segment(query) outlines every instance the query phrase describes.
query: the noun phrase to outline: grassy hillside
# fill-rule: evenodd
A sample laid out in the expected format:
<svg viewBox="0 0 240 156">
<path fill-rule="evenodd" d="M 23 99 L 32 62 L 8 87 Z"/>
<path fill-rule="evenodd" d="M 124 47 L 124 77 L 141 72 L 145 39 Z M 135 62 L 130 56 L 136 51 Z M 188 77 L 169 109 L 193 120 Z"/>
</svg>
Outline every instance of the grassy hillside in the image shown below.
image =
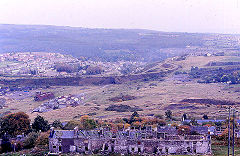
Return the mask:
<svg viewBox="0 0 240 156">
<path fill-rule="evenodd" d="M 147 30 L 123 29 L 93 29 L 70 27 L 51 26 L 33 25 L 6 25 L 2 24 L 0 27 L 0 53 L 7 52 L 32 52 L 37 51 L 54 52 L 58 52 L 66 54 L 70 54 L 77 57 L 82 56 L 113 61 L 120 59 L 131 60 L 143 59 L 147 61 L 158 61 L 181 53 L 185 53 L 184 49 L 189 46 L 200 47 L 216 47 L 221 48 L 224 46 L 230 48 L 238 48 L 239 46 L 236 41 L 235 43 L 236 37 L 232 35 L 203 34 L 183 33 L 171 33 Z M 226 44 L 221 42 L 226 38 L 230 39 Z M 170 48 L 175 48 L 175 51 L 168 49 Z"/>
</svg>

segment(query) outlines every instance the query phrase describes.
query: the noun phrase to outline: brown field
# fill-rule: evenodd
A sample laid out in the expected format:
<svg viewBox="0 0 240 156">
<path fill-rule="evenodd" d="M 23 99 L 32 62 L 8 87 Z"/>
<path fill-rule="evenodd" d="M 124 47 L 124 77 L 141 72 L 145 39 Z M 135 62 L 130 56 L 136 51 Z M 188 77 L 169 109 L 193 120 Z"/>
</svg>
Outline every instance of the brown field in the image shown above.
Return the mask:
<svg viewBox="0 0 240 156">
<path fill-rule="evenodd" d="M 49 91 L 53 92 L 56 96 L 85 93 L 84 103 L 76 107 L 69 107 L 55 110 L 43 113 L 32 113 L 32 110 L 44 102 L 37 102 L 33 101 L 33 95 L 22 100 L 6 97 L 8 96 L 1 96 L 7 99 L 7 106 L 0 110 L 1 113 L 8 111 L 14 112 L 23 111 L 27 113 L 30 117 L 33 120 L 38 114 L 44 117 L 51 122 L 57 119 L 62 121 L 66 121 L 74 119 L 78 119 L 80 115 L 84 115 L 90 113 L 97 113 L 92 117 L 99 119 L 114 119 L 117 117 L 125 117 L 133 113 L 131 112 L 125 112 L 105 111 L 105 108 L 112 104 L 122 104 L 132 106 L 137 106 L 144 110 L 138 113 L 143 115 L 160 114 L 164 115 L 166 109 L 171 108 L 175 117 L 180 118 L 184 112 L 191 116 L 200 117 L 204 114 L 214 118 L 226 118 L 227 112 L 226 108 L 223 108 L 218 105 L 194 104 L 181 103 L 180 101 L 184 99 L 195 98 L 208 99 L 225 100 L 229 101 L 240 102 L 240 92 L 240 85 L 232 85 L 220 83 L 216 84 L 200 84 L 196 82 L 196 80 L 181 82 L 181 78 L 175 78 L 174 74 L 170 73 L 163 81 L 153 80 L 155 81 L 137 81 L 120 84 L 113 84 L 102 86 L 54 86 L 48 89 L 37 89 L 44 92 Z M 167 63 L 173 64 L 175 66 L 181 65 L 183 70 L 189 70 L 193 66 L 204 66 L 210 61 L 219 61 L 233 58 L 229 56 L 209 57 L 203 57 L 190 57 L 183 61 L 175 61 L 167 60 Z M 109 99 L 120 95 L 129 95 L 134 96 L 137 98 L 129 101 L 115 102 L 109 100 Z M 152 68 L 158 68 L 161 66 L 159 65 Z M 36 90 L 30 92 L 36 92 Z"/>
</svg>

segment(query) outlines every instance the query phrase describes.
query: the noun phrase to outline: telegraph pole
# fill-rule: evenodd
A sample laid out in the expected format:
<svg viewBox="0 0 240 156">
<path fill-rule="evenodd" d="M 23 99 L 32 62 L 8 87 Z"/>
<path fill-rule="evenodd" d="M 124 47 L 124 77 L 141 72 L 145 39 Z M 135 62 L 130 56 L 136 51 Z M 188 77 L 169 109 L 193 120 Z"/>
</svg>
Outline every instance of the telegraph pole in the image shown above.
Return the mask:
<svg viewBox="0 0 240 156">
<path fill-rule="evenodd" d="M 234 124 L 235 113 L 235 109 L 233 109 L 233 129 L 232 142 L 232 156 L 234 156 L 234 142 L 235 128 L 235 124 L 234 126 L 235 122 Z"/>
<path fill-rule="evenodd" d="M 228 125 L 228 156 L 230 155 L 230 109 L 231 107 L 229 105 L 229 115 L 228 120 L 229 118 Z"/>
</svg>

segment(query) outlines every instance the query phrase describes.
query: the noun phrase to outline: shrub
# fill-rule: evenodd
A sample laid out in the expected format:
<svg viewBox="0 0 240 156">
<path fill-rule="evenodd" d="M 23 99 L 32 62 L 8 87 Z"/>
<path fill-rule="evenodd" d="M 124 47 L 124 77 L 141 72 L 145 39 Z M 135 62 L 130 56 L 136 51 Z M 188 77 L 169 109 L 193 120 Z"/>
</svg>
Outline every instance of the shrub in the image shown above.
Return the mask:
<svg viewBox="0 0 240 156">
<path fill-rule="evenodd" d="M 61 122 L 59 121 L 61 120 L 55 120 L 52 124 L 52 125 L 54 128 L 58 128 L 63 129 L 63 126 Z"/>
<path fill-rule="evenodd" d="M 130 112 L 128 111 L 133 112 L 138 111 L 142 111 L 142 109 L 137 107 L 131 107 L 127 105 L 121 105 L 123 104 L 119 105 L 111 105 L 104 110 L 108 111 L 112 111 L 123 112 Z"/>
<path fill-rule="evenodd" d="M 189 135 L 190 133 L 190 126 L 184 125 L 180 126 L 178 128 L 178 134 L 181 135 Z"/>
<path fill-rule="evenodd" d="M 23 143 L 23 147 L 28 149 L 29 148 L 33 148 L 35 144 L 38 137 L 38 133 L 34 132 L 30 132 L 32 133 L 29 133 Z"/>
<path fill-rule="evenodd" d="M 155 117 L 159 119 L 163 119 L 164 118 L 163 115 L 159 114 L 156 114 Z"/>
<path fill-rule="evenodd" d="M 72 130 L 76 127 L 78 126 L 79 128 L 81 125 L 80 121 L 72 120 L 70 121 L 65 125 L 63 129 L 66 130 Z"/>
<path fill-rule="evenodd" d="M 50 133 L 51 132 L 44 132 L 40 133 L 40 134 L 37 139 L 35 145 L 38 146 L 43 146 L 48 147 L 49 142 L 49 138 L 48 140 Z"/>
</svg>

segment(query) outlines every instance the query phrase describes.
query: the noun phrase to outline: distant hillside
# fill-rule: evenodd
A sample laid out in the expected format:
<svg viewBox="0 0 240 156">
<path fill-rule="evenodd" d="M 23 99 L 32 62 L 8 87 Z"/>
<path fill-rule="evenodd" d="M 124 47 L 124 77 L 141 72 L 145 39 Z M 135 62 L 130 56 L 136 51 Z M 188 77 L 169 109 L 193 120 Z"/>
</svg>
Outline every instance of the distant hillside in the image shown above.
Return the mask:
<svg viewBox="0 0 240 156">
<path fill-rule="evenodd" d="M 147 61 L 152 61 L 161 60 L 180 53 L 183 51 L 177 51 L 170 53 L 163 49 L 172 48 L 178 48 L 183 49 L 187 46 L 195 46 L 199 47 L 212 46 L 216 46 L 215 39 L 217 35 L 209 34 L 178 33 L 170 33 L 146 30 L 130 29 L 93 29 L 69 27 L 35 25 L 12 25 L 2 24 L 0 27 L 0 53 L 7 52 L 34 52 L 38 51 L 53 52 L 58 52 L 66 54 L 70 54 L 77 57 L 82 56 L 98 59 L 103 59 L 109 61 L 113 61 L 121 59 L 128 60 L 134 60 L 139 59 Z M 210 44 L 208 39 L 208 38 L 210 38 Z"/>
</svg>

